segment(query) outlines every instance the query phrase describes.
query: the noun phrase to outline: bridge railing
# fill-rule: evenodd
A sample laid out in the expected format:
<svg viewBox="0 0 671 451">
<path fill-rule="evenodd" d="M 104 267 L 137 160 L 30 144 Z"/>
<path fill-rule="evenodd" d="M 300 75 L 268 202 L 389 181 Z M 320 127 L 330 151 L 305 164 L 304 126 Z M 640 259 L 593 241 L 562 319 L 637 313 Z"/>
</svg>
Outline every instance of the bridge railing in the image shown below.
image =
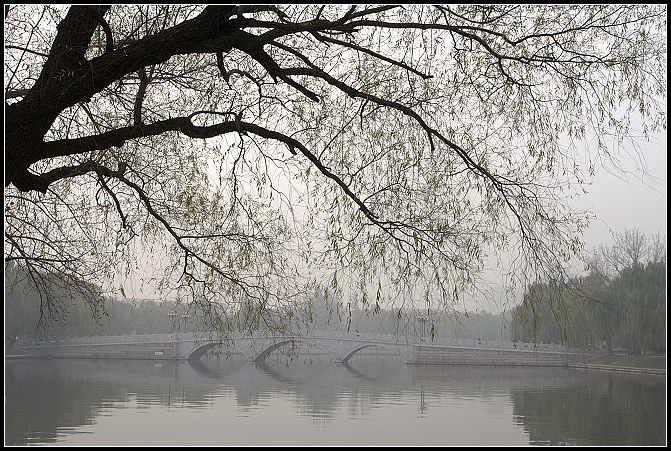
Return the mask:
<svg viewBox="0 0 671 451">
<path fill-rule="evenodd" d="M 552 343 L 535 343 L 513 342 L 472 339 L 440 338 L 436 338 L 432 340 L 429 338 L 423 338 L 419 340 L 421 344 L 437 346 L 463 347 L 472 348 L 477 348 L 519 350 L 542 351 L 547 351 L 566 352 L 567 348 L 565 345 Z"/>
<path fill-rule="evenodd" d="M 381 334 L 350 331 L 317 330 L 311 331 L 309 336 L 303 336 L 295 335 L 295 338 L 349 340 L 373 343 L 394 344 L 409 346 L 441 346 L 454 347 L 530 351 L 559 352 L 576 352 L 598 354 L 602 352 L 596 348 L 584 350 L 571 349 L 562 344 L 548 343 L 533 343 L 494 341 L 474 339 L 436 338 L 432 339 L 428 337 L 423 338 L 392 334 Z M 193 332 L 189 333 L 135 334 L 122 335 L 70 337 L 56 341 L 35 343 L 17 342 L 16 347 L 46 344 L 50 345 L 57 344 L 67 345 L 106 344 L 125 343 L 185 341 L 190 340 L 209 340 L 218 339 L 218 334 L 205 332 Z M 290 334 L 258 333 L 251 336 L 258 338 L 271 338 L 275 337 L 292 338 Z M 240 334 L 234 332 L 229 338 L 238 339 L 245 338 Z"/>
<path fill-rule="evenodd" d="M 38 345 L 71 344 L 103 344 L 126 343 L 151 342 L 164 342 L 176 340 L 177 334 L 129 334 L 125 335 L 103 335 L 70 337 L 47 341 L 33 341 L 29 342 L 25 341 L 19 341 L 16 343 L 23 346 Z M 186 336 L 192 334 L 180 334 Z"/>
</svg>

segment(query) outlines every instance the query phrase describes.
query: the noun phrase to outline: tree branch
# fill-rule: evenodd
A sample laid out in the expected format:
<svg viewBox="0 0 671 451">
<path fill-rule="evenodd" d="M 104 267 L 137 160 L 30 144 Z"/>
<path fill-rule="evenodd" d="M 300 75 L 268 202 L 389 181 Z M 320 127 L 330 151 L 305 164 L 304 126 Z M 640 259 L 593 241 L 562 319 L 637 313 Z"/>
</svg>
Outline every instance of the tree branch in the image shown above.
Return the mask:
<svg viewBox="0 0 671 451">
<path fill-rule="evenodd" d="M 315 165 L 323 175 L 332 180 L 355 202 L 364 213 L 372 219 L 376 217 L 343 180 L 325 167 L 316 155 L 311 152 L 300 142 L 279 132 L 267 129 L 252 123 L 240 121 L 229 121 L 210 126 L 194 126 L 190 120 L 200 111 L 189 117 L 174 118 L 149 125 L 140 125 L 122 128 L 96 135 L 78 139 L 53 141 L 43 145 L 40 153 L 46 156 L 42 158 L 79 154 L 97 150 L 102 150 L 113 146 L 120 147 L 127 140 L 161 134 L 170 131 L 178 131 L 191 138 L 210 138 L 228 133 L 245 131 L 266 138 L 282 142 L 287 145 L 292 153 L 296 148 Z M 30 189 L 35 189 L 44 193 L 48 185 L 59 179 L 77 176 L 95 169 L 96 162 L 89 162 L 76 166 L 68 166 L 56 169 L 42 175 L 32 175 Z M 28 190 L 23 186 L 16 186 L 23 191 Z"/>
<path fill-rule="evenodd" d="M 18 90 L 10 90 L 6 92 L 5 96 L 5 100 L 9 100 L 10 99 L 19 97 L 23 97 L 28 94 L 31 91 L 27 89 L 22 89 Z"/>
<path fill-rule="evenodd" d="M 319 34 L 316 32 L 312 35 L 321 42 L 331 43 L 352 49 L 372 56 L 380 60 L 385 61 L 409 71 L 417 75 L 426 80 L 434 77 L 431 75 L 425 74 L 413 68 L 402 62 L 384 56 L 378 53 L 366 48 L 340 40 Z M 287 51 L 296 51 L 285 46 L 273 42 L 273 44 L 286 50 Z"/>
<path fill-rule="evenodd" d="M 36 51 L 23 47 L 12 45 L 5 45 L 5 49 L 15 49 L 19 50 L 39 56 L 47 58 L 49 57 L 49 55 L 41 52 Z"/>
<path fill-rule="evenodd" d="M 220 268 L 214 264 L 198 254 L 185 243 L 183 239 L 161 214 L 154 209 L 151 200 L 140 186 L 125 177 L 118 171 L 112 171 L 106 170 L 105 175 L 116 178 L 136 192 L 149 214 L 162 224 L 165 230 L 172 236 L 176 243 L 185 253 L 185 259 L 184 274 L 188 274 L 196 281 L 194 276 L 188 273 L 187 266 L 189 256 L 191 256 L 199 262 L 209 268 L 213 271 L 234 284 L 244 291 L 247 296 L 254 297 L 248 290 L 253 287 L 232 275 L 225 272 Z"/>
<path fill-rule="evenodd" d="M 104 175 L 111 176 L 123 175 L 125 168 L 125 164 L 120 163 L 117 171 L 113 171 L 100 165 L 96 162 L 90 160 L 82 164 L 71 166 L 64 166 L 53 169 L 41 175 L 30 174 L 30 190 L 22 189 L 23 185 L 16 187 L 23 191 L 35 190 L 45 194 L 49 186 L 53 183 L 59 180 L 79 176 L 94 171 Z"/>
<path fill-rule="evenodd" d="M 149 82 L 146 72 L 144 67 L 138 70 L 137 72 L 140 82 L 137 93 L 134 106 L 134 125 L 138 125 L 142 124 L 142 105 Z"/>
<path fill-rule="evenodd" d="M 104 15 L 102 11 L 96 11 L 96 18 L 98 22 L 102 28 L 105 34 L 106 38 L 106 46 L 105 53 L 113 52 L 115 48 L 114 43 L 112 32 L 111 28 L 107 22 L 104 18 Z"/>
</svg>

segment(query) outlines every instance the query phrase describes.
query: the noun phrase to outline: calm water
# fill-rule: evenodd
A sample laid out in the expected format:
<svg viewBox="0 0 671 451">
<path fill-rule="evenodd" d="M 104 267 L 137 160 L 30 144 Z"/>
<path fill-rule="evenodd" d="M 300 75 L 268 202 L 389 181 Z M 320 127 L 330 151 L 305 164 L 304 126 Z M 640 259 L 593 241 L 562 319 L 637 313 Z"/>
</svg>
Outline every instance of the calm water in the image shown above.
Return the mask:
<svg viewBox="0 0 671 451">
<path fill-rule="evenodd" d="M 334 364 L 316 355 L 307 361 L 271 355 L 267 366 L 261 367 L 237 357 L 219 360 L 202 359 L 201 363 L 116 360 L 6 360 L 5 365 L 5 445 L 404 445 L 666 445 L 666 376 L 647 376 L 556 368 L 463 367 L 455 366 L 409 366 L 392 356 L 355 356 L 347 366 Z"/>
</svg>

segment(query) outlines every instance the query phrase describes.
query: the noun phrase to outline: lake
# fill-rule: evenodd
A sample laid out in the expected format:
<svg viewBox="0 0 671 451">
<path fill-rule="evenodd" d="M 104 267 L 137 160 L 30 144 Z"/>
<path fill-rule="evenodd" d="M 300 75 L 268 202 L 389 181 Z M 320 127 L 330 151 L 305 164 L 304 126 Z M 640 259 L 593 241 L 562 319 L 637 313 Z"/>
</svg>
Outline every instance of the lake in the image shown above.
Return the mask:
<svg viewBox="0 0 671 451">
<path fill-rule="evenodd" d="M 666 377 L 566 368 L 407 365 L 392 355 L 355 355 L 346 365 L 333 363 L 323 356 L 297 357 L 271 354 L 264 366 L 249 362 L 239 355 L 217 359 L 204 358 L 198 363 L 171 361 L 54 359 L 5 360 L 5 445 L 142 446 L 219 446 L 246 445 L 386 446 L 655 445 L 666 445 Z"/>
</svg>

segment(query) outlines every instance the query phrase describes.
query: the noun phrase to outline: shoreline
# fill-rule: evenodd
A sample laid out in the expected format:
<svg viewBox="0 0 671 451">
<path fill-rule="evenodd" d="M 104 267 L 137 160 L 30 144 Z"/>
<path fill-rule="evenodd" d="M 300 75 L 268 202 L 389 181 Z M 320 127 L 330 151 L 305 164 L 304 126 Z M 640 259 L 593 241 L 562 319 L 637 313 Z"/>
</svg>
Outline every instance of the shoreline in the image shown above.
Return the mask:
<svg viewBox="0 0 671 451">
<path fill-rule="evenodd" d="M 568 368 L 579 369 L 593 370 L 604 371 L 612 371 L 630 373 L 640 374 L 659 375 L 666 375 L 666 369 L 650 368 L 625 367 L 621 367 L 610 365 L 593 364 L 583 363 L 577 363 L 575 364 L 570 364 Z"/>
<path fill-rule="evenodd" d="M 566 365 L 568 368 L 575 369 L 606 371 L 612 371 L 639 374 L 657 375 L 666 376 L 666 368 L 656 368 L 634 367 L 621 366 L 605 364 L 591 363 L 586 363 L 573 363 Z M 10 360 L 44 359 L 45 357 L 28 354 L 4 354 L 5 361 Z M 446 364 L 420 364 L 423 365 L 432 365 L 441 366 Z M 490 365 L 493 366 L 521 366 L 519 365 Z M 465 364 L 458 364 L 464 366 L 472 366 Z M 535 366 L 533 365 L 520 365 L 523 366 Z M 46 359 L 52 359 L 55 357 L 50 357 Z M 473 365 L 477 367 L 482 365 Z M 537 365 L 541 367 L 545 365 Z"/>
</svg>

